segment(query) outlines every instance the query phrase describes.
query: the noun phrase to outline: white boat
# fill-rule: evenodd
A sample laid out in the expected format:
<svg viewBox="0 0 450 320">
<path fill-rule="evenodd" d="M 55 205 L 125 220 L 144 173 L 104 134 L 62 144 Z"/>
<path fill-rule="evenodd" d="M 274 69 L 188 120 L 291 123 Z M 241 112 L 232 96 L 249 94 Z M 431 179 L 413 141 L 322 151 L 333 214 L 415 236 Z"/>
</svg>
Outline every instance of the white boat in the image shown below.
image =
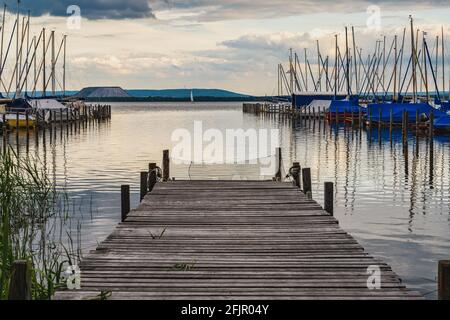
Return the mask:
<svg viewBox="0 0 450 320">
<path fill-rule="evenodd" d="M 195 102 L 194 99 L 193 90 L 191 90 L 191 102 Z"/>
<path fill-rule="evenodd" d="M 29 102 L 31 106 L 37 113 L 40 117 L 42 111 L 40 110 L 45 110 L 44 118 L 45 122 L 54 121 L 61 121 L 59 120 L 66 121 L 68 117 L 70 121 L 73 116 L 71 110 L 66 106 L 54 99 L 30 99 Z"/>
</svg>

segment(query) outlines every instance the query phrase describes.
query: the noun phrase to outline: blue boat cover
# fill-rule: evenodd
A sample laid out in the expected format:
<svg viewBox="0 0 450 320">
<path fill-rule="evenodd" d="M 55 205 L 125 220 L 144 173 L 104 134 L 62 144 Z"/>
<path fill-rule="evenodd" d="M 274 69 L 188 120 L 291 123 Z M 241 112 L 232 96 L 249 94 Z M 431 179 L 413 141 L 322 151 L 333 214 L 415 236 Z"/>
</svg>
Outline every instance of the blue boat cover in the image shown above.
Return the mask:
<svg viewBox="0 0 450 320">
<path fill-rule="evenodd" d="M 372 114 L 372 119 L 376 121 L 380 120 L 380 110 L 381 112 L 381 122 L 390 122 L 390 114 L 392 109 L 393 119 L 393 123 L 401 123 L 403 118 L 403 114 L 406 110 L 408 113 L 408 122 L 411 123 L 416 122 L 416 114 L 418 110 L 420 119 L 428 119 L 432 111 L 434 113 L 435 117 L 439 117 L 443 115 L 443 113 L 437 109 L 434 108 L 427 103 L 381 103 L 379 104 L 368 104 L 368 114 Z"/>
<path fill-rule="evenodd" d="M 293 94 L 292 97 L 292 101 L 293 105 L 297 108 L 299 108 L 307 106 L 313 102 L 311 101 L 318 100 L 332 100 L 335 98 L 334 94 Z M 338 95 L 337 98 L 340 99 L 345 99 L 346 95 Z"/>
<path fill-rule="evenodd" d="M 435 112 L 435 116 L 434 125 L 435 129 L 440 130 L 450 131 L 450 115 L 442 110 L 443 108 L 444 103 L 441 104 L 441 108 L 439 111 Z M 447 108 L 448 106 L 448 101 L 447 103 Z"/>
<path fill-rule="evenodd" d="M 15 99 L 11 101 L 11 102 L 7 104 L 7 108 L 12 111 L 19 112 L 24 111 L 28 109 L 33 108 L 31 106 L 26 99 L 18 98 L 20 99 Z"/>
<path fill-rule="evenodd" d="M 357 99 L 352 99 L 350 100 L 333 100 L 330 105 L 329 110 L 330 113 L 359 113 L 360 109 L 360 107 Z"/>
<path fill-rule="evenodd" d="M 450 102 L 448 101 L 446 102 L 441 102 L 440 105 L 441 105 L 440 110 L 444 112 L 446 112 L 450 111 Z"/>
</svg>

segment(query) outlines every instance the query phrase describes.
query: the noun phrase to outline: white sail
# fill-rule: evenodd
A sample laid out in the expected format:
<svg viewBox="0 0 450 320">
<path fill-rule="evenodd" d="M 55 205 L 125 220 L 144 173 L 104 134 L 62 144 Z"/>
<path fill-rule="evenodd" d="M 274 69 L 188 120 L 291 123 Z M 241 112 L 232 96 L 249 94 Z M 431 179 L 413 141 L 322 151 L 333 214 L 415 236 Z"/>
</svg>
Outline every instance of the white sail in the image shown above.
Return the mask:
<svg viewBox="0 0 450 320">
<path fill-rule="evenodd" d="M 191 90 L 191 102 L 194 102 L 194 99 L 193 90 Z"/>
</svg>

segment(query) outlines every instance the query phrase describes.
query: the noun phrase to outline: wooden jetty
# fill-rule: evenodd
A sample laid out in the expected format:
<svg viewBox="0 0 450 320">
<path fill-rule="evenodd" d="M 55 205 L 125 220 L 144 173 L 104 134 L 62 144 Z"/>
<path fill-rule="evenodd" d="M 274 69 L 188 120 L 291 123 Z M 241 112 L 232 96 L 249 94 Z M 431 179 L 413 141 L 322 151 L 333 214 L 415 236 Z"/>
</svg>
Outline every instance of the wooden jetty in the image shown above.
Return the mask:
<svg viewBox="0 0 450 320">
<path fill-rule="evenodd" d="M 54 298 L 58 300 L 99 299 L 106 297 L 110 299 L 156 300 L 268 299 L 422 299 L 422 295 L 407 289 L 389 265 L 370 256 L 356 240 L 339 227 L 338 221 L 318 204 L 293 184 L 271 181 L 170 181 L 156 184 L 151 192 L 146 194 L 138 208 L 129 212 L 111 235 L 92 252 L 85 256 L 81 264 L 81 290 L 70 290 L 58 291 Z M 380 268 L 381 289 L 368 289 L 368 281 L 371 268 Z M 325 192 L 332 193 L 332 186 L 328 185 Z M 126 193 L 123 201 L 130 203 Z"/>
</svg>

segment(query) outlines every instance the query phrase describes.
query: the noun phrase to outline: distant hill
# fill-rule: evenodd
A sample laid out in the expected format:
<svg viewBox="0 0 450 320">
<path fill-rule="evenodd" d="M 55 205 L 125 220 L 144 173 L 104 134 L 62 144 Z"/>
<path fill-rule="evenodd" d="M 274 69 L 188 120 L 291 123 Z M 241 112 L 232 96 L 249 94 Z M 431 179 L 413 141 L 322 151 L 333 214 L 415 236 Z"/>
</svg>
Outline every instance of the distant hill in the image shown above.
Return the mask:
<svg viewBox="0 0 450 320">
<path fill-rule="evenodd" d="M 75 95 L 76 97 L 86 99 L 92 99 L 113 98 L 131 98 L 132 96 L 126 91 L 119 87 L 88 87 L 83 89 Z"/>
<path fill-rule="evenodd" d="M 225 98 L 247 98 L 251 96 L 225 90 L 217 89 L 166 89 L 164 90 L 126 90 L 130 95 L 137 98 L 163 98 L 186 99 L 190 99 L 192 90 L 194 97 L 198 97 Z"/>
</svg>

